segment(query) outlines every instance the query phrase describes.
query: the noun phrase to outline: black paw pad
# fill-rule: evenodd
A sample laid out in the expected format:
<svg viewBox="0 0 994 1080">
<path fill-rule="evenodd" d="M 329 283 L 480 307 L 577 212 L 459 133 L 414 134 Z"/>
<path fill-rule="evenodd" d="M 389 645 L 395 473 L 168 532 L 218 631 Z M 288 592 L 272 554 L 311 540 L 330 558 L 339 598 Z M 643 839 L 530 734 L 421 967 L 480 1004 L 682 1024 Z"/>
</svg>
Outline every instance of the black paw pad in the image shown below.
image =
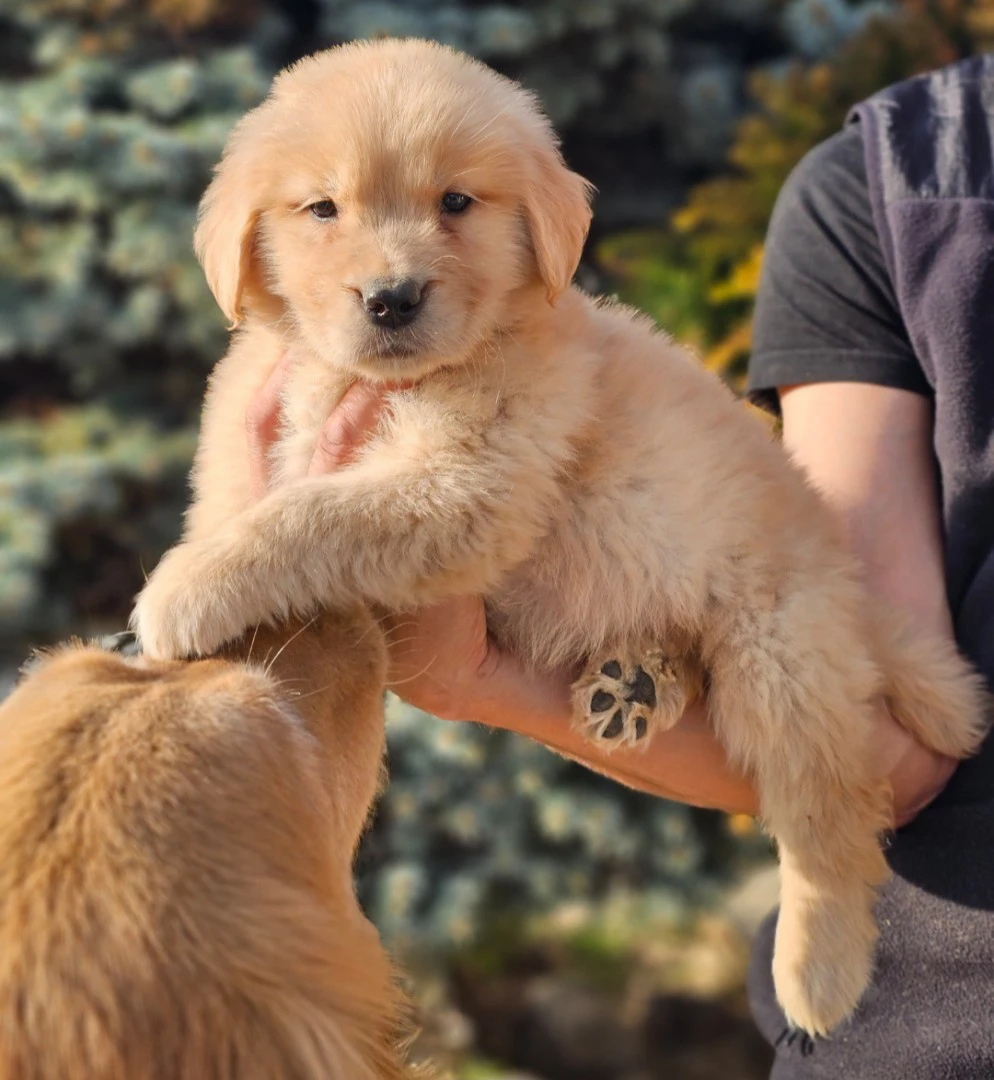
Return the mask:
<svg viewBox="0 0 994 1080">
<path fill-rule="evenodd" d="M 647 719 L 643 716 L 636 717 L 635 728 L 635 736 L 637 740 L 640 740 L 646 736 L 647 732 Z"/>
<path fill-rule="evenodd" d="M 613 679 L 621 679 L 623 673 L 621 665 L 617 660 L 612 660 L 605 663 L 600 670 L 601 674 Z"/>
<path fill-rule="evenodd" d="M 622 713 L 619 709 L 614 714 L 609 722 L 602 732 L 602 737 L 608 739 L 613 739 L 618 737 L 623 731 L 623 720 Z"/>
<path fill-rule="evenodd" d="M 597 690 L 593 695 L 591 699 L 590 706 L 591 711 L 595 713 L 604 712 L 613 707 L 616 702 L 615 696 L 604 690 Z"/>
<path fill-rule="evenodd" d="M 652 678 L 641 666 L 637 666 L 630 690 L 625 699 L 627 702 L 641 704 L 651 709 L 655 707 L 657 701 L 655 684 Z"/>
</svg>

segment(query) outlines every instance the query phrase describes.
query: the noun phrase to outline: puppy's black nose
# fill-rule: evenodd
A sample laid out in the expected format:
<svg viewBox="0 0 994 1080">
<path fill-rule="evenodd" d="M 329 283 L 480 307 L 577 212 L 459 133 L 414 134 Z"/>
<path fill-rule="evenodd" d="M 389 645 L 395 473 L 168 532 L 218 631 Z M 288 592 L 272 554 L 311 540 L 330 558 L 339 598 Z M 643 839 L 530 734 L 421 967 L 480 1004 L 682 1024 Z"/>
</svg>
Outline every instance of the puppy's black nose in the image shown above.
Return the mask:
<svg viewBox="0 0 994 1080">
<path fill-rule="evenodd" d="M 394 329 L 407 325 L 417 316 L 422 297 L 422 290 L 418 283 L 412 279 L 406 279 L 402 281 L 388 284 L 382 281 L 373 282 L 363 293 L 364 306 L 370 318 L 376 325 Z"/>
</svg>

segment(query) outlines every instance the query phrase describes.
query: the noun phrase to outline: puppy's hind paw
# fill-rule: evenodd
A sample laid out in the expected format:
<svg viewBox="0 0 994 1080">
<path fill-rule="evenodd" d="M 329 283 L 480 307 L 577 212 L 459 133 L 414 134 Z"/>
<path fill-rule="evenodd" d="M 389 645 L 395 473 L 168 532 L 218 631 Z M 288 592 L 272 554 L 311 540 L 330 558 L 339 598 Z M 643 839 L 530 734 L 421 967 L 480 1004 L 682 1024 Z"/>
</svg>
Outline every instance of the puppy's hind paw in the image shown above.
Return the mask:
<svg viewBox="0 0 994 1080">
<path fill-rule="evenodd" d="M 796 879 L 782 861 L 782 888 L 773 959 L 773 976 L 778 1001 L 791 1028 L 819 1038 L 831 1034 L 855 1011 L 872 979 L 874 945 L 877 929 L 867 891 L 862 887 L 835 892 L 806 885 L 800 895 L 795 894 Z"/>
<path fill-rule="evenodd" d="M 678 669 L 671 660 L 658 651 L 629 656 L 617 651 L 597 658 L 573 686 L 574 724 L 588 738 L 602 745 L 608 743 L 613 747 L 643 745 L 653 733 L 672 727 L 682 714 L 687 702 L 685 685 Z"/>
</svg>

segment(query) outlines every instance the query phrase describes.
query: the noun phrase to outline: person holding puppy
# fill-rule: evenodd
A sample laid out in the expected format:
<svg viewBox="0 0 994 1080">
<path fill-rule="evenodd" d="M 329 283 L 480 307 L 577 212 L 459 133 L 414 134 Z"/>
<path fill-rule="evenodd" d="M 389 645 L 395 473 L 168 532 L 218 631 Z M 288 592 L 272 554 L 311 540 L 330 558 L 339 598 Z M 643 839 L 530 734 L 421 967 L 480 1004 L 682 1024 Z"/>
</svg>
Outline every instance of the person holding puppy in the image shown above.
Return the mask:
<svg viewBox="0 0 994 1080">
<path fill-rule="evenodd" d="M 810 153 L 785 185 L 771 224 L 754 329 L 751 390 L 782 413 L 784 446 L 841 517 L 877 602 L 902 610 L 918 623 L 955 640 L 990 681 L 994 676 L 994 469 L 988 448 L 994 435 L 994 369 L 983 362 L 994 336 L 994 124 L 988 104 L 994 95 L 994 58 L 978 58 L 891 88 L 857 107 L 847 128 Z M 774 1080 L 820 1077 L 976 1080 L 994 1075 L 994 1029 L 989 1021 L 994 940 L 994 878 L 987 868 L 994 850 L 994 752 L 990 745 L 961 767 L 924 749 L 880 707 L 876 734 L 877 766 L 893 787 L 896 834 L 889 852 L 893 875 L 877 910 L 882 929 L 874 984 L 854 1017 L 828 1041 L 791 1038 L 769 979 L 773 919 L 759 933 L 749 990 L 758 1024 L 777 1049 Z M 600 752 L 569 727 L 571 671 L 544 677 L 531 674 L 489 641 L 482 600 L 468 597 L 410 615 L 391 652 L 391 681 L 407 701 L 444 719 L 476 721 L 521 733 L 632 787 L 696 805 L 754 813 L 757 801 L 749 783 L 730 768 L 708 723 L 706 703 L 691 706 L 675 729 L 659 734 L 645 751 Z M 383 408 L 383 391 L 357 382 L 326 423 L 309 471 L 328 473 L 348 462 Z M 247 420 L 257 495 L 267 490 L 266 453 L 279 424 L 279 389 L 293 361 L 287 357 L 255 400 Z"/>
</svg>

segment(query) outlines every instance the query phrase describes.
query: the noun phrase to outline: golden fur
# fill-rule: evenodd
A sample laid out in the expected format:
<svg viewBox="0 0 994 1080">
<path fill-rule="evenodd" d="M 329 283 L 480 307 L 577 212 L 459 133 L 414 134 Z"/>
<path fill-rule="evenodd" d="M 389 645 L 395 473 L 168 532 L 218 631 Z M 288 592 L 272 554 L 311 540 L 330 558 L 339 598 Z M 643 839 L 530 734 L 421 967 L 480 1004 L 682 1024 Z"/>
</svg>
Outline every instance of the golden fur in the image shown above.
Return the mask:
<svg viewBox="0 0 994 1080">
<path fill-rule="evenodd" d="M 267 101 L 241 121 L 204 199 L 196 243 L 215 296 L 239 329 L 208 390 L 185 540 L 165 557 L 138 600 L 134 623 L 150 653 L 170 658 L 207 652 L 260 620 L 363 601 L 401 610 L 457 594 L 484 594 L 497 639 L 538 667 L 577 661 L 587 666 L 576 687 L 576 720 L 592 737 L 627 746 L 673 722 L 707 677 L 710 716 L 731 760 L 753 778 L 782 863 L 782 903 L 774 965 L 778 995 L 791 1021 L 814 1033 L 831 1030 L 855 1007 L 871 975 L 874 893 L 888 871 L 877 837 L 890 821 L 887 784 L 873 775 L 868 754 L 874 702 L 881 694 L 924 744 L 953 755 L 968 755 L 982 738 L 984 702 L 979 681 L 949 644 L 915 637 L 869 606 L 831 515 L 759 424 L 719 382 L 641 316 L 569 287 L 589 225 L 588 184 L 564 166 L 549 125 L 531 96 L 477 62 L 431 43 L 390 41 L 339 48 L 307 59 L 279 76 Z M 306 477 L 306 467 L 324 420 L 352 380 L 413 380 L 394 393 L 378 431 L 353 464 L 330 476 Z M 287 426 L 274 460 L 284 484 L 252 505 L 243 426 L 248 404 L 289 345 L 298 359 L 286 395 Z M 387 332 L 372 324 L 362 305 L 371 281 L 409 279 L 423 286 L 422 308 L 407 329 Z M 447 191 L 473 197 L 465 213 L 450 215 L 441 205 Z M 338 214 L 319 221 L 308 208 L 331 198 Z"/>
<path fill-rule="evenodd" d="M 298 633 L 260 629 L 253 654 L 272 668 L 215 659 L 189 663 L 134 659 L 79 646 L 63 647 L 39 661 L 0 708 L 0 1079 L 9 1080 L 397 1080 L 404 1074 L 397 1042 L 405 1008 L 377 934 L 358 908 L 350 873 L 353 853 L 379 782 L 383 748 L 382 690 L 386 668 L 382 637 L 368 616 L 324 616 Z"/>
</svg>

